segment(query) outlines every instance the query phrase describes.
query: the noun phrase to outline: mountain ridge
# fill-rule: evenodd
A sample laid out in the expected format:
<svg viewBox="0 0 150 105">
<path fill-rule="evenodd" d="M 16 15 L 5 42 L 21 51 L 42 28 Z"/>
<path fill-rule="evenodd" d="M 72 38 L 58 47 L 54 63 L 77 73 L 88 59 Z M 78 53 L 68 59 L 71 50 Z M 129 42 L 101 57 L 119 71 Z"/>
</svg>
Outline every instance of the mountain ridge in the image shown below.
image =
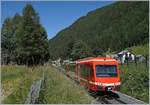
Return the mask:
<svg viewBox="0 0 150 105">
<path fill-rule="evenodd" d="M 104 7 L 103 8 L 99 8 L 95 10 L 88 12 L 86 16 L 81 17 L 78 19 L 71 25 L 65 29 L 61 31 L 53 38 L 49 41 L 50 48 L 51 56 L 55 57 L 55 58 L 59 57 L 66 58 L 71 53 L 73 44 L 77 40 L 81 40 L 84 42 L 91 48 L 94 55 L 94 51 L 99 50 L 99 54 L 101 54 L 109 49 L 112 51 L 118 51 L 128 47 L 130 47 L 134 45 L 143 44 L 148 42 L 148 15 L 149 11 L 148 6 L 148 2 L 139 1 L 137 2 L 133 2 L 129 1 L 123 2 L 120 1 Z M 117 44 L 113 43 L 117 40 Z"/>
</svg>

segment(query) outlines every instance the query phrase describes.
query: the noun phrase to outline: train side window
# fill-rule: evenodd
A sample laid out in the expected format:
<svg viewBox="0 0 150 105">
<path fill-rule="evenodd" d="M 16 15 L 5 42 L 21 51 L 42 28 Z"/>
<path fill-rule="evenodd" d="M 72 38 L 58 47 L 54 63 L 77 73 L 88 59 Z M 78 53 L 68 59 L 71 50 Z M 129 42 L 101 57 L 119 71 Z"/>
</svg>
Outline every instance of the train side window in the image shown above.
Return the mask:
<svg viewBox="0 0 150 105">
<path fill-rule="evenodd" d="M 81 65 L 81 73 L 82 77 L 85 77 L 83 78 L 88 77 L 90 76 L 88 75 L 93 76 L 93 73 L 92 66 L 88 65 Z"/>
<path fill-rule="evenodd" d="M 81 68 L 81 72 L 83 78 L 84 76 L 84 79 L 87 75 L 87 69 L 85 65 L 82 65 Z"/>
<path fill-rule="evenodd" d="M 95 76 L 94 75 L 93 70 L 91 65 L 89 65 L 89 72 L 91 77 Z"/>
</svg>

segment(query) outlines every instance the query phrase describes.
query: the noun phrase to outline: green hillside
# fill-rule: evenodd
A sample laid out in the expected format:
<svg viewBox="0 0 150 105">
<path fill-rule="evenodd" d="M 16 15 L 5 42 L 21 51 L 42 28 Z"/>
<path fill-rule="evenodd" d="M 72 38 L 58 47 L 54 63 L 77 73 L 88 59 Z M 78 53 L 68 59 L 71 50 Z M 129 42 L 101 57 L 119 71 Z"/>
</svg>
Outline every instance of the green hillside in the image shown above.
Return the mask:
<svg viewBox="0 0 150 105">
<path fill-rule="evenodd" d="M 80 40 L 80 42 L 84 43 L 85 46 L 86 43 L 86 49 L 85 51 L 89 50 L 90 54 L 86 54 L 89 56 L 94 55 L 101 54 L 108 51 L 112 52 L 116 51 L 120 51 L 126 48 L 133 46 L 135 46 L 147 43 L 149 38 L 148 30 L 149 12 L 148 1 L 139 1 L 133 2 L 129 1 L 123 2 L 125 1 L 119 1 L 121 2 L 116 2 L 110 5 L 95 10 L 88 13 L 87 15 L 80 18 L 74 23 L 69 27 L 59 32 L 55 37 L 50 40 L 49 41 L 51 57 L 55 58 L 59 57 L 66 58 L 70 57 L 75 47 L 77 41 Z M 85 47 L 83 46 L 82 46 L 83 49 Z"/>
<path fill-rule="evenodd" d="M 137 46 L 134 46 L 130 48 L 134 54 L 139 55 L 137 54 L 145 55 L 149 55 L 149 43 L 146 44 Z"/>
</svg>

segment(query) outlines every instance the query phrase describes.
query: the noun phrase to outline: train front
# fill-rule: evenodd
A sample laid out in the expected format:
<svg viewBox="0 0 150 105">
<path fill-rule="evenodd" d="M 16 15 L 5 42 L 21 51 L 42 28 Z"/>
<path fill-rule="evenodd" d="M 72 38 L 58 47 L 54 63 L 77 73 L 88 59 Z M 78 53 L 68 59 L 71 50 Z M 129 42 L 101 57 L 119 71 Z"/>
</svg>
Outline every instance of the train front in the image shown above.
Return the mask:
<svg viewBox="0 0 150 105">
<path fill-rule="evenodd" d="M 112 91 L 117 90 L 121 83 L 120 82 L 120 70 L 118 61 L 115 59 L 104 59 L 103 61 L 95 62 L 94 61 L 95 80 L 97 86 L 97 90 L 100 91 Z"/>
</svg>

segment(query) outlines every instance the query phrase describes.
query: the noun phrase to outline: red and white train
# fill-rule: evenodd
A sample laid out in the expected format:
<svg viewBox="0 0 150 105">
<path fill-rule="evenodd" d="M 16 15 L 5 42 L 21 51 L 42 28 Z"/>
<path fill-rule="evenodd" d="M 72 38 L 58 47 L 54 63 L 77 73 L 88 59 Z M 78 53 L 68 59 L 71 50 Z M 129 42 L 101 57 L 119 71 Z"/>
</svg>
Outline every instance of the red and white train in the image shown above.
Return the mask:
<svg viewBox="0 0 150 105">
<path fill-rule="evenodd" d="M 78 60 L 75 63 L 74 70 L 71 71 L 74 71 L 74 76 L 75 80 L 79 82 L 80 84 L 85 86 L 86 87 L 90 90 L 95 91 L 112 91 L 117 90 L 117 89 L 120 85 L 121 84 L 120 79 L 120 68 L 119 63 L 116 59 L 108 57 L 89 57 L 91 58 L 86 58 Z M 68 65 L 66 71 L 69 71 L 71 68 L 70 69 Z"/>
</svg>

